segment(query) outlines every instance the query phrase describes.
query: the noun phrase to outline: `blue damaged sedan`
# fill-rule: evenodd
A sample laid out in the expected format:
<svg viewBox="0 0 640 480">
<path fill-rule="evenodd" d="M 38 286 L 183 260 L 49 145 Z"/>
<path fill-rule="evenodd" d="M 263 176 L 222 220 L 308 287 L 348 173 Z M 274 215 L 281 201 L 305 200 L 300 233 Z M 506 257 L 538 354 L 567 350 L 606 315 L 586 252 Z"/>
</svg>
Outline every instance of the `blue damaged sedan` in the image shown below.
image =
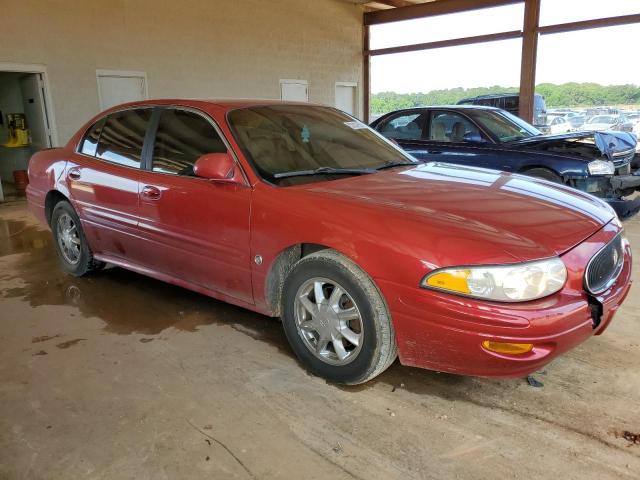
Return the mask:
<svg viewBox="0 0 640 480">
<path fill-rule="evenodd" d="M 421 107 L 402 110 L 389 113 L 375 120 L 371 126 L 383 135 L 395 142 L 417 159 L 475 166 L 523 174 L 567 185 L 592 194 L 605 200 L 615 209 L 620 218 L 627 218 L 640 211 L 640 196 L 634 199 L 627 198 L 640 189 L 640 171 L 632 168 L 636 151 L 636 139 L 632 134 L 624 132 L 573 132 L 553 135 L 543 134 L 533 126 L 506 111 L 494 107 L 457 105 L 453 106 Z"/>
</svg>

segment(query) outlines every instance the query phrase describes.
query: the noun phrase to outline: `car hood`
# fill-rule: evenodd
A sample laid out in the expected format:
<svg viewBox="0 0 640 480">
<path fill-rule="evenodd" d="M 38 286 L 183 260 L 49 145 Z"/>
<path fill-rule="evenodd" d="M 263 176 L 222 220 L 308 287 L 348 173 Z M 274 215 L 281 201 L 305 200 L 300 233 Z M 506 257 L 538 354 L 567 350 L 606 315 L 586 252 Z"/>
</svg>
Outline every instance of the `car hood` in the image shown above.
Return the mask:
<svg viewBox="0 0 640 480">
<path fill-rule="evenodd" d="M 495 263 L 510 263 L 560 255 L 593 234 L 614 218 L 615 214 L 609 206 L 592 196 L 560 185 L 519 175 L 478 168 L 432 162 L 418 166 L 339 180 L 309 184 L 299 187 L 312 193 L 330 197 L 332 209 L 341 207 L 334 203 L 339 200 L 360 204 L 361 216 L 366 216 L 373 234 L 388 238 L 390 229 L 396 231 L 392 236 L 397 237 L 395 241 L 418 242 L 420 248 L 433 250 L 435 245 L 443 254 L 434 264 Z M 360 218 L 351 221 L 348 214 L 344 212 L 344 221 L 350 221 L 359 228 L 365 223 Z"/>
<path fill-rule="evenodd" d="M 601 154 L 612 160 L 620 154 L 636 149 L 636 140 L 634 136 L 627 132 L 599 131 L 580 131 L 560 134 L 556 134 L 540 135 L 512 142 L 510 142 L 511 145 L 534 146 L 545 144 L 555 144 L 565 141 L 574 141 L 578 140 L 583 142 L 595 144 Z"/>
</svg>

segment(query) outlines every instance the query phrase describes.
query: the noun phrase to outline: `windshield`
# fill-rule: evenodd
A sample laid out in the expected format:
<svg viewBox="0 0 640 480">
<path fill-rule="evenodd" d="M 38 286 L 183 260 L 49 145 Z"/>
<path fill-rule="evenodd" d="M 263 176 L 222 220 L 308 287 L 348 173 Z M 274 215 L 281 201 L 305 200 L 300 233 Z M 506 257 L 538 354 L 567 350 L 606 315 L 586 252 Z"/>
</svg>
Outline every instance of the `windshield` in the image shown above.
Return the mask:
<svg viewBox="0 0 640 480">
<path fill-rule="evenodd" d="M 611 116 L 597 116 L 592 118 L 586 123 L 595 124 L 602 123 L 607 124 L 611 124 L 615 123 L 615 118 Z"/>
<path fill-rule="evenodd" d="M 507 142 L 539 135 L 542 133 L 531 125 L 514 115 L 506 111 L 500 110 L 475 110 L 470 112 L 476 121 L 495 138 L 498 142 Z"/>
<path fill-rule="evenodd" d="M 333 108 L 305 105 L 272 105 L 246 108 L 231 111 L 228 115 L 228 120 L 237 142 L 259 175 L 269 182 L 284 186 L 308 181 L 343 178 L 339 175 L 320 172 L 314 177 L 286 176 L 286 172 L 313 171 L 320 169 L 331 169 L 370 170 L 394 163 L 417 162 L 413 158 L 405 154 L 366 125 Z"/>
</svg>

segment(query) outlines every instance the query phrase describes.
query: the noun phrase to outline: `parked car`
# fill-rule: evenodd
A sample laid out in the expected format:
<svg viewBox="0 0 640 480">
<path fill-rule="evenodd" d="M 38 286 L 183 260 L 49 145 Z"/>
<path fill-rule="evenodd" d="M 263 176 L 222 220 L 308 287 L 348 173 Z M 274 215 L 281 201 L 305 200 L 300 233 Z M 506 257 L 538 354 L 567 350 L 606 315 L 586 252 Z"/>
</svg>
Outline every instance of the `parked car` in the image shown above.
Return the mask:
<svg viewBox="0 0 640 480">
<path fill-rule="evenodd" d="M 403 364 L 462 374 L 513 378 L 533 371 L 591 336 L 603 333 L 630 289 L 631 251 L 615 213 L 607 204 L 590 195 L 560 185 L 496 171 L 434 163 L 423 165 L 365 125 L 332 107 L 259 101 L 160 100 L 123 104 L 95 117 L 79 130 L 65 147 L 40 151 L 29 162 L 28 204 L 35 215 L 51 227 L 62 268 L 72 275 L 83 275 L 110 263 L 268 315 L 279 316 L 292 349 L 307 369 L 332 381 L 353 384 L 366 381 L 384 371 L 398 355 Z"/>
<path fill-rule="evenodd" d="M 630 132 L 633 130 L 633 125 L 622 113 L 617 115 L 599 115 L 589 118 L 581 128 L 588 131 L 604 131 L 608 130 Z"/>
<path fill-rule="evenodd" d="M 619 132 L 579 132 L 551 135 L 544 135 L 534 127 L 508 112 L 491 107 L 469 106 L 439 106 L 408 109 L 389 113 L 371 124 L 376 130 L 395 141 L 415 158 L 426 161 L 445 161 L 449 163 L 483 167 L 524 174 L 571 186 L 604 199 L 613 206 L 621 218 L 626 218 L 640 211 L 640 199 L 625 200 L 640 187 L 640 172 L 631 170 L 631 162 L 635 154 L 636 140 L 631 134 Z"/>
<path fill-rule="evenodd" d="M 578 130 L 582 128 L 587 118 L 582 114 L 575 112 L 566 112 L 565 117 L 570 124 L 573 130 Z"/>
<path fill-rule="evenodd" d="M 490 106 L 502 109 L 507 111 L 514 115 L 519 116 L 519 93 L 507 93 L 484 95 L 463 99 L 457 102 L 458 105 L 471 105 Z M 535 126 L 544 128 L 548 124 L 546 104 L 543 96 L 539 94 L 534 94 L 534 110 L 533 121 Z"/>
<path fill-rule="evenodd" d="M 555 115 L 553 116 L 548 116 L 548 125 L 549 133 L 553 134 L 566 133 L 571 131 L 572 127 L 564 115 Z"/>
<path fill-rule="evenodd" d="M 614 107 L 602 106 L 592 107 L 586 109 L 585 114 L 587 119 L 599 115 L 618 115 L 620 112 L 618 108 Z"/>
</svg>

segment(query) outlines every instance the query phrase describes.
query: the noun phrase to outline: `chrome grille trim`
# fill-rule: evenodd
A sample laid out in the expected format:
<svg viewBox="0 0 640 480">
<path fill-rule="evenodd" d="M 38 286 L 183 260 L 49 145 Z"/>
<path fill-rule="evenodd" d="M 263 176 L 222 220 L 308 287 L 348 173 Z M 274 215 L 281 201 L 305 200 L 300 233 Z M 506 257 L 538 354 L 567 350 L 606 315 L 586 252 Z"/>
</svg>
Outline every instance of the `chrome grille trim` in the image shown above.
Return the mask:
<svg viewBox="0 0 640 480">
<path fill-rule="evenodd" d="M 584 279 L 584 287 L 589 293 L 596 294 L 602 293 L 614 284 L 622 271 L 624 264 L 624 254 L 622 238 L 622 231 L 596 253 L 589 261 L 585 270 Z M 615 254 L 617 257 L 615 264 L 611 261 L 611 266 L 607 263 L 615 258 Z"/>
</svg>

